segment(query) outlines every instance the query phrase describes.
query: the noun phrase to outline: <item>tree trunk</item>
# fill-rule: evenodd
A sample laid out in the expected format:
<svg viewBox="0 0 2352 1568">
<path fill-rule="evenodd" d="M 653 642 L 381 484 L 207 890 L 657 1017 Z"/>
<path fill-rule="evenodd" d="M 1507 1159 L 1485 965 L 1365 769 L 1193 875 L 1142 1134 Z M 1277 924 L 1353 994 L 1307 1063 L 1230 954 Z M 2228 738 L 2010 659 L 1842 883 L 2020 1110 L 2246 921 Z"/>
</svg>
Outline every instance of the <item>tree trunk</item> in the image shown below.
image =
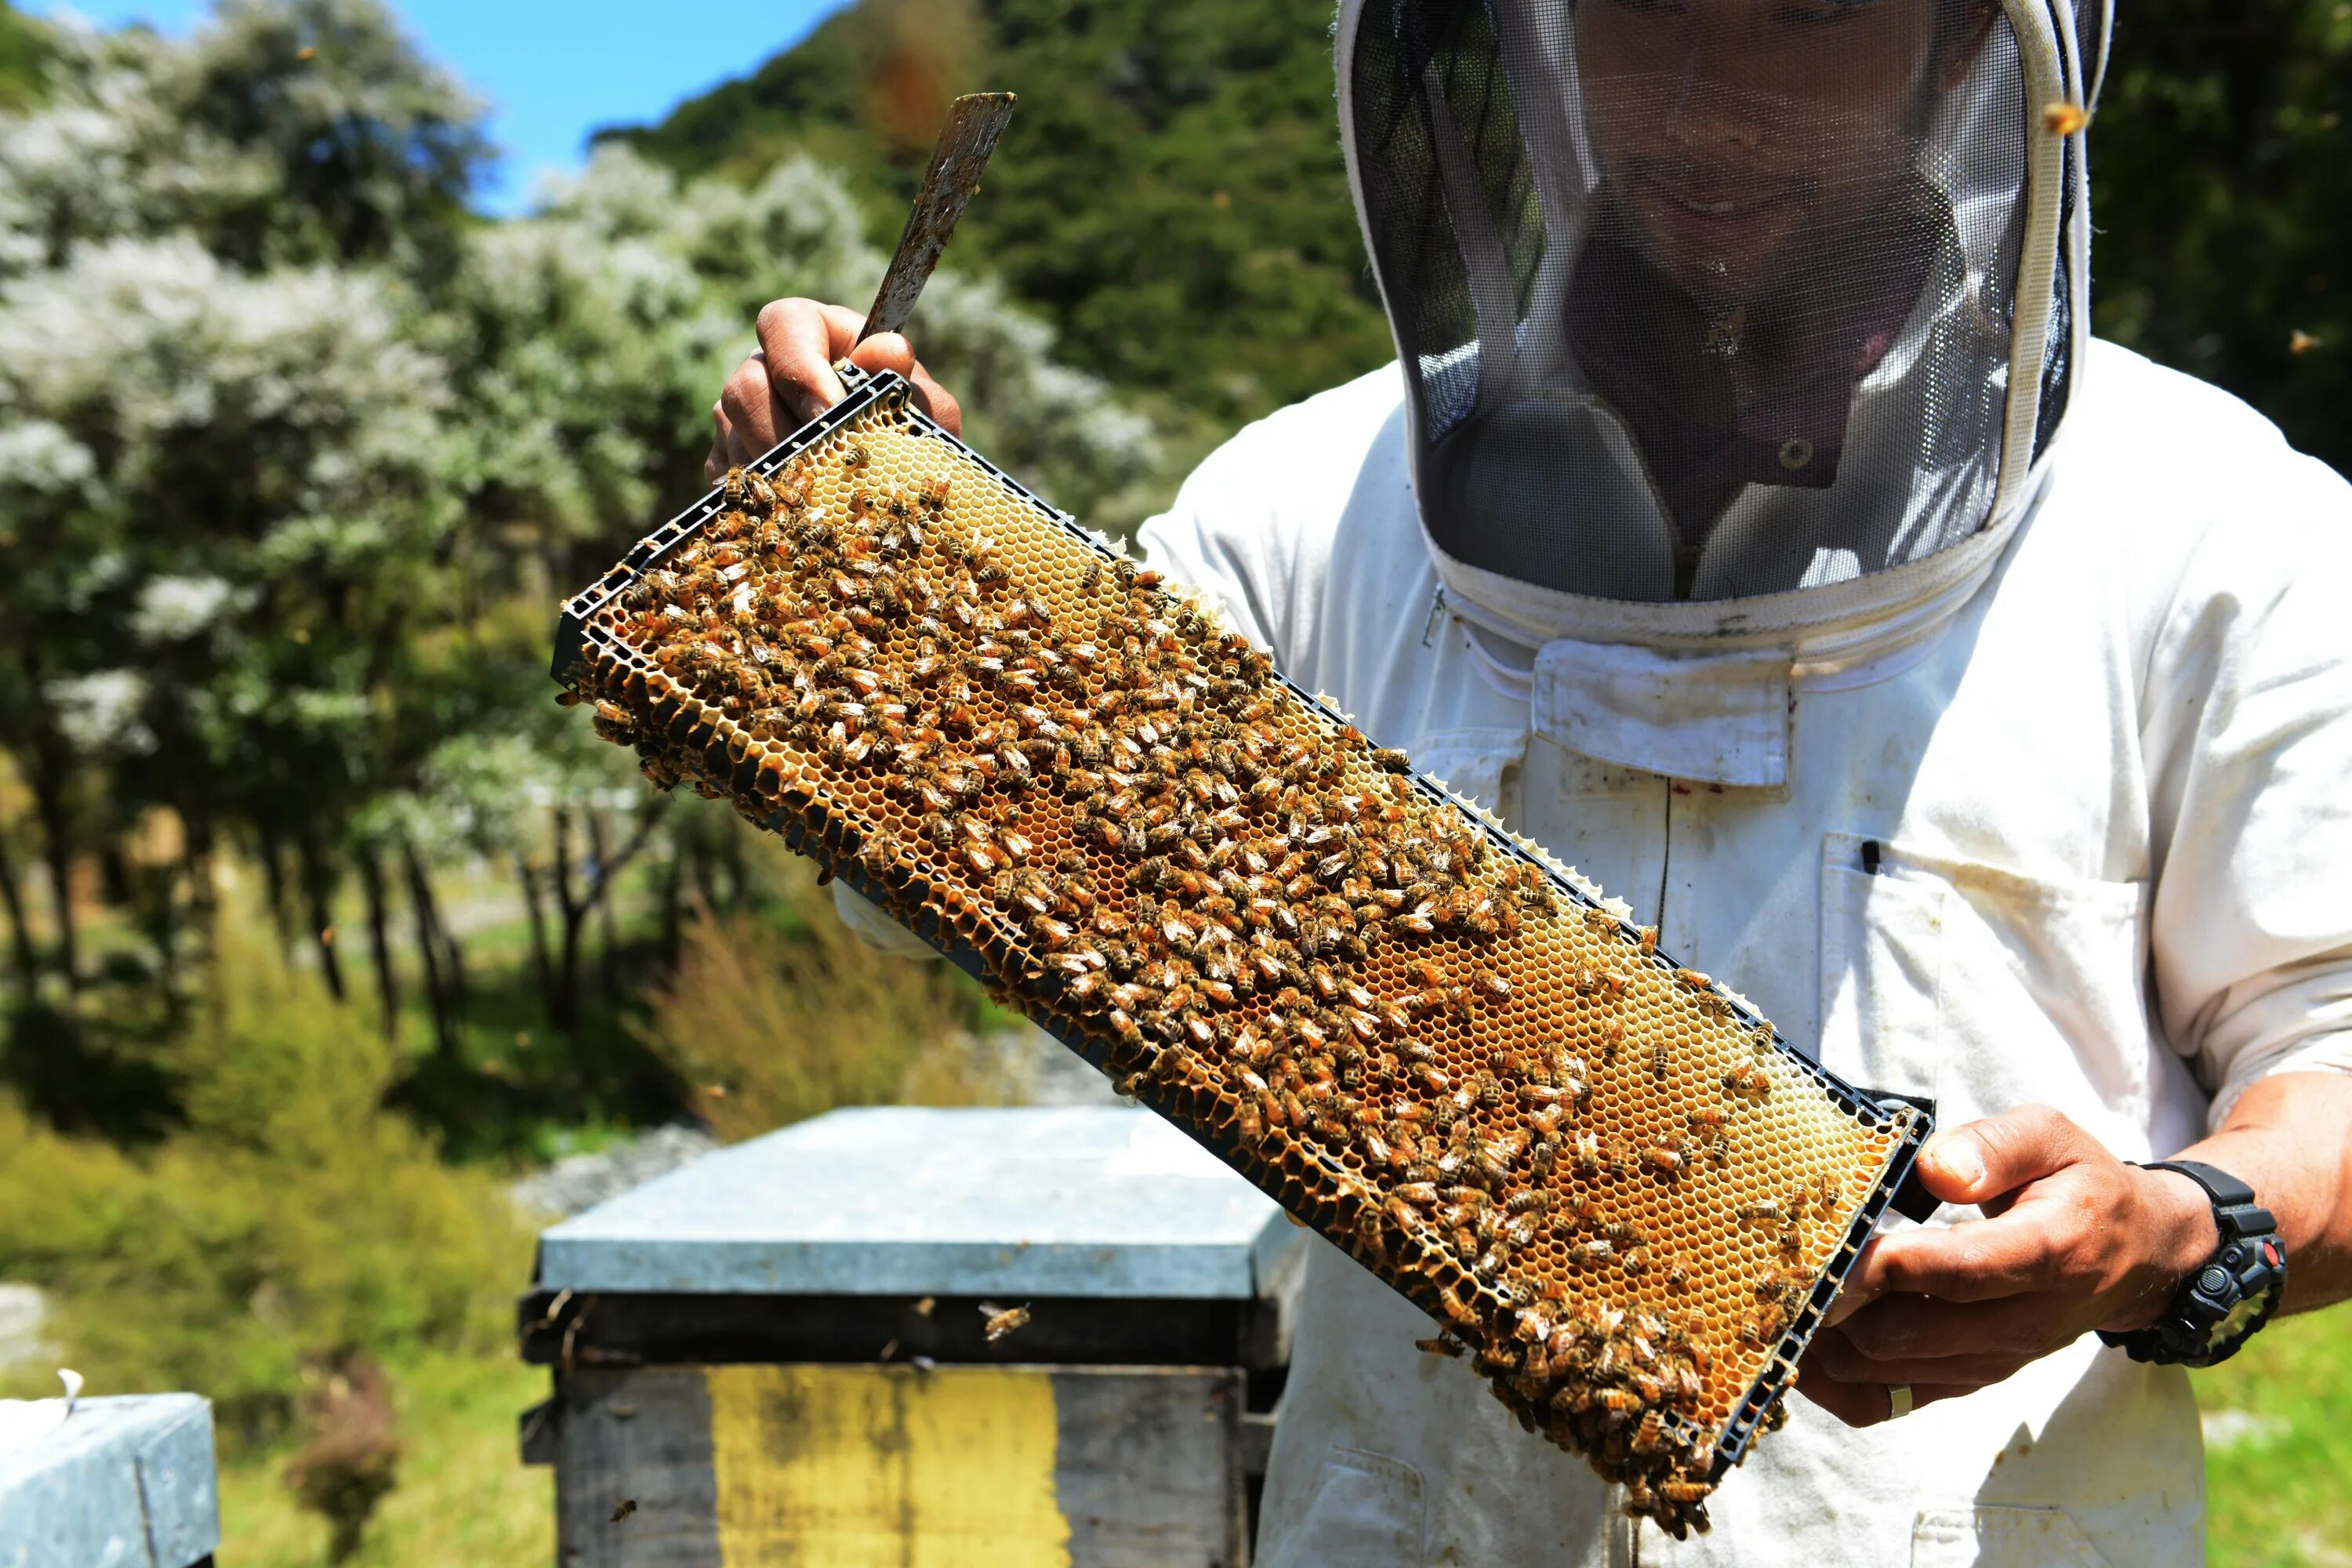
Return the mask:
<svg viewBox="0 0 2352 1568">
<path fill-rule="evenodd" d="M 542 889 L 538 870 L 531 865 L 527 852 L 519 848 L 512 853 L 513 866 L 524 897 L 530 932 L 534 981 L 542 1001 L 542 1006 L 551 1018 L 556 1009 Z"/>
<path fill-rule="evenodd" d="M 461 1056 L 457 1025 L 453 982 L 445 974 L 437 912 L 432 897 L 429 875 L 413 843 L 403 839 L 402 853 L 416 943 L 423 967 L 429 1013 L 434 1026 L 436 1055 L 453 1063 Z"/>
<path fill-rule="evenodd" d="M 70 990 L 79 992 L 81 979 L 79 964 L 77 933 L 71 892 L 72 841 L 66 795 L 67 783 L 61 763 L 47 747 L 38 751 L 29 784 L 35 796 L 36 814 L 41 826 L 43 857 L 50 888 L 56 928 L 56 962 Z"/>
<path fill-rule="evenodd" d="M 576 1034 L 579 1021 L 577 962 L 579 930 L 586 912 L 584 900 L 574 897 L 571 837 L 571 814 L 567 807 L 558 806 L 552 809 L 553 863 L 551 879 L 560 923 L 560 951 L 549 995 L 549 1013 L 551 1023 L 568 1036 Z"/>
<path fill-rule="evenodd" d="M 681 847 L 673 837 L 663 875 L 660 900 L 659 948 L 665 971 L 675 969 L 679 958 L 681 938 L 684 865 Z"/>
<path fill-rule="evenodd" d="M 561 924 L 551 1018 L 567 1034 L 576 1034 L 579 1022 L 579 971 L 582 939 L 589 920 L 608 900 L 621 872 L 645 847 L 666 812 L 667 801 L 658 799 L 647 805 L 628 842 L 607 853 L 592 811 L 589 819 L 596 853 L 593 872 L 575 889 L 572 853 L 572 817 L 570 808 L 558 807 L 553 811 L 554 871 L 551 880 Z"/>
<path fill-rule="evenodd" d="M 311 936 L 317 949 L 321 973 L 332 995 L 340 1003 L 347 997 L 337 952 L 332 902 L 334 879 L 332 862 L 314 845 L 304 841 L 297 849 L 298 865 Z"/>
<path fill-rule="evenodd" d="M 389 935 L 388 898 L 379 848 L 371 843 L 355 851 L 355 861 L 366 906 L 372 957 L 378 991 L 382 1032 L 387 1040 L 398 1040 L 400 993 Z"/>
<path fill-rule="evenodd" d="M 35 998 L 38 983 L 38 956 L 33 942 L 17 869 L 5 837 L 0 835 L 0 903 L 4 903 L 9 924 L 11 961 L 20 1000 L 28 1003 Z"/>
<path fill-rule="evenodd" d="M 600 984 L 606 1005 L 616 1010 L 621 1005 L 622 995 L 617 957 L 617 891 L 607 891 L 600 906 L 601 939 Z M 593 854 L 600 868 L 606 865 L 610 849 L 610 833 L 605 813 L 592 809 L 588 817 Z"/>
<path fill-rule="evenodd" d="M 281 956 L 290 952 L 295 945 L 294 921 L 284 864 L 284 847 L 275 834 L 265 826 L 258 829 L 258 857 L 264 879 L 266 898 L 278 936 Z"/>
</svg>

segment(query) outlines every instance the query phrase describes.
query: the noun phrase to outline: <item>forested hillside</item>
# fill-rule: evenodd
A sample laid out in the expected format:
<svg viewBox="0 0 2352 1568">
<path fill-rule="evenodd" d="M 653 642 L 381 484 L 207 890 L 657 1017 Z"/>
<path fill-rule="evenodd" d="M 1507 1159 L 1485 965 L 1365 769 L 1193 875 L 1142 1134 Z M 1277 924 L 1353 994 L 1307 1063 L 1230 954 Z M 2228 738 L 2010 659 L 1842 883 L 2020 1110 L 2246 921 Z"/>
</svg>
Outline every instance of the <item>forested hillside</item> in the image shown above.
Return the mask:
<svg viewBox="0 0 2352 1568">
<path fill-rule="evenodd" d="M 1064 352 L 1167 416 L 1204 423 L 1217 431 L 1381 363 L 1391 349 L 1364 266 L 1335 131 L 1327 0 L 866 0 L 748 77 L 683 106 L 659 128 L 624 133 L 641 151 L 680 170 L 751 179 L 778 158 L 802 152 L 848 174 L 881 244 L 894 241 L 947 97 L 981 85 L 1017 91 L 1021 105 L 955 246 L 959 265 L 992 270 L 1059 327 Z"/>
<path fill-rule="evenodd" d="M 678 169 L 750 177 L 798 150 L 849 172 L 877 242 L 892 240 L 945 97 L 978 86 L 1016 89 L 1023 104 L 958 245 L 961 264 L 990 269 L 1060 326 L 1073 357 L 1132 394 L 1164 395 L 1189 413 L 1227 425 L 1338 381 L 1390 353 L 1363 265 L 1336 141 L 1326 0 L 864 0 L 751 75 L 683 106 L 659 127 L 617 133 Z M 2093 139 L 2097 329 L 2251 398 L 2305 448 L 2352 470 L 2352 270 L 2351 6 L 2339 0 L 2120 0 L 2114 63 Z"/>
</svg>

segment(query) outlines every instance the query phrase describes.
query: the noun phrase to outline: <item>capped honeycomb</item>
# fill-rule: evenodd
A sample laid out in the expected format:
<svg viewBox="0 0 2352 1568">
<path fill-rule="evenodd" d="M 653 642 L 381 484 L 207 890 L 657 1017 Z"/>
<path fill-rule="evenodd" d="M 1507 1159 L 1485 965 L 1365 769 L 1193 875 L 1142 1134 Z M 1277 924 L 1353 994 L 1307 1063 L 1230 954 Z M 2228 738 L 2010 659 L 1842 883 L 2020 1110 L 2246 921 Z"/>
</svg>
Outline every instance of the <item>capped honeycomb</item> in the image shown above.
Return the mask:
<svg viewBox="0 0 2352 1568">
<path fill-rule="evenodd" d="M 904 383 L 884 375 L 659 532 L 569 606 L 558 674 L 607 739 L 634 747 L 652 782 L 725 797 L 877 900 L 1443 1324 L 1422 1351 L 1464 1357 L 1518 1419 L 1626 1486 L 1627 1507 L 1679 1534 L 1706 1523 L 1703 1499 L 1777 1410 L 1795 1359 L 1917 1144 L 1922 1113 L 1872 1104 L 1795 1055 L 1737 997 L 1657 953 L 1654 931 L 1283 680 L 1268 658 L 1178 591 L 1085 534 L 912 409 Z"/>
</svg>

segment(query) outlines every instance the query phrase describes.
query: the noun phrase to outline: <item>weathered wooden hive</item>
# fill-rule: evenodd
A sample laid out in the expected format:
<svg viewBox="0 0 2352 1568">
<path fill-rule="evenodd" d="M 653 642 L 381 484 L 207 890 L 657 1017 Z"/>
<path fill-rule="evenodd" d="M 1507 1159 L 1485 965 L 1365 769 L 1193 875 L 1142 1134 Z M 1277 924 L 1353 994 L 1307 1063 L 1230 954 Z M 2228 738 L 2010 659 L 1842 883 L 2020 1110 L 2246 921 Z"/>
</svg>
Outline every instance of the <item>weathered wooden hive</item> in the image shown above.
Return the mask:
<svg viewBox="0 0 2352 1568">
<path fill-rule="evenodd" d="M 555 1468 L 559 1558 L 575 1568 L 704 1568 L 766 1562 L 1237 1565 L 1247 1561 L 1255 1500 L 1287 1354 L 1287 1307 L 1307 1240 L 1264 1195 L 1153 1115 L 1105 1106 L 1006 1109 L 866 1108 L 838 1110 L 698 1160 L 544 1232 L 534 1290 L 522 1309 L 525 1355 L 555 1367 L 555 1396 L 524 1419 L 526 1455 Z"/>
</svg>

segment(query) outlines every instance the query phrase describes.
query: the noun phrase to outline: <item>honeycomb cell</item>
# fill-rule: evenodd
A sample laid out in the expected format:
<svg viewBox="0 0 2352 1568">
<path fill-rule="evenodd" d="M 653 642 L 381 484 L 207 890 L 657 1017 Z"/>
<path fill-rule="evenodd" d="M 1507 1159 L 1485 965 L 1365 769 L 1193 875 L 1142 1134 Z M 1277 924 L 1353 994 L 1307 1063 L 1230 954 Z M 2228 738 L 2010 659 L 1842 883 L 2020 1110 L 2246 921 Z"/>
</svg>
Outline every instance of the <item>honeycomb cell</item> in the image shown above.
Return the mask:
<svg viewBox="0 0 2352 1568">
<path fill-rule="evenodd" d="M 902 388 L 874 399 L 768 472 L 733 472 L 700 518 L 575 602 L 587 647 L 572 678 L 606 738 L 635 747 L 651 782 L 725 795 L 932 941 L 952 935 L 996 989 L 1433 1316 L 1519 1420 L 1628 1486 L 1629 1505 L 1678 1533 L 1705 1524 L 1705 1491 L 1772 1404 L 1809 1328 L 1815 1284 L 1850 1258 L 1911 1123 L 1841 1100 L 1739 1003 L 1656 953 L 1654 932 L 1283 681 L 1268 658 L 1174 589 L 1077 531 L 908 409 Z"/>
</svg>

